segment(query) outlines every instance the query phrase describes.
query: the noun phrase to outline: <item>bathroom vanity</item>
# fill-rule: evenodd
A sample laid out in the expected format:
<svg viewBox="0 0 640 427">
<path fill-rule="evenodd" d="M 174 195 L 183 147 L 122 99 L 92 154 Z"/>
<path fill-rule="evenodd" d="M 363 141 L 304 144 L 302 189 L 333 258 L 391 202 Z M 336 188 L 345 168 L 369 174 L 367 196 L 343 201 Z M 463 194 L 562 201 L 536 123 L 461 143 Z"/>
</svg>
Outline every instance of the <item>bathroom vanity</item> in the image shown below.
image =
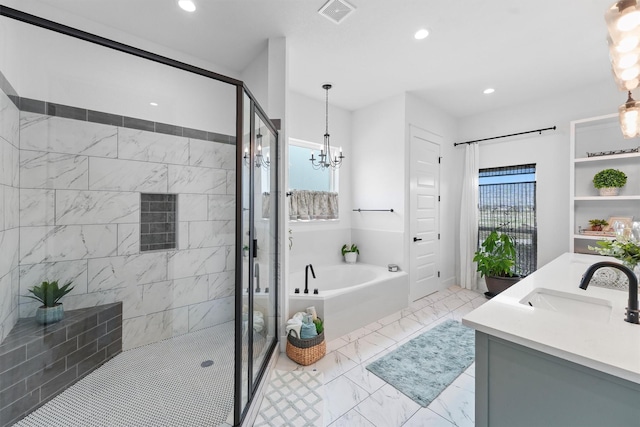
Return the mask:
<svg viewBox="0 0 640 427">
<path fill-rule="evenodd" d="M 628 298 L 627 291 L 590 286 L 585 291 L 578 287 L 583 273 L 595 262 L 614 260 L 607 257 L 570 253 L 566 253 L 464 317 L 462 323 L 476 330 L 476 427 L 526 426 L 599 427 L 640 426 L 640 325 L 624 322 Z"/>
</svg>

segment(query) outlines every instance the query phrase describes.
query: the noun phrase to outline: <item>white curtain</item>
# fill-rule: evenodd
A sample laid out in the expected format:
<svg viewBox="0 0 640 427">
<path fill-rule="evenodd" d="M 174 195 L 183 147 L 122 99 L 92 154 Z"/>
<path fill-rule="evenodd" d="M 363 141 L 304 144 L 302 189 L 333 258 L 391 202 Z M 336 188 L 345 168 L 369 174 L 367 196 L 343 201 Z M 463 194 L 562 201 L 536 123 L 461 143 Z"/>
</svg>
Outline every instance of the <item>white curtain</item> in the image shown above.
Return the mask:
<svg viewBox="0 0 640 427">
<path fill-rule="evenodd" d="M 473 261 L 474 254 L 477 249 L 478 231 L 478 198 L 479 188 L 478 184 L 479 164 L 479 152 L 477 143 L 466 144 L 464 174 L 463 178 L 460 223 L 460 271 L 461 287 L 468 289 L 477 289 L 477 278 L 476 265 Z"/>
</svg>

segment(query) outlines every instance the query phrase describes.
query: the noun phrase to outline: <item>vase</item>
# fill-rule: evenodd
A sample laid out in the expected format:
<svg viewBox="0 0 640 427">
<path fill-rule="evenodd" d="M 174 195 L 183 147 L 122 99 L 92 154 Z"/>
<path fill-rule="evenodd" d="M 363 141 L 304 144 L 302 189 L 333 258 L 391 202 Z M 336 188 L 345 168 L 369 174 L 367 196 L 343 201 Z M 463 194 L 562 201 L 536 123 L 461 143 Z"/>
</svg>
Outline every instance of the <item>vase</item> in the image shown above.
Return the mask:
<svg viewBox="0 0 640 427">
<path fill-rule="evenodd" d="M 599 191 L 599 195 L 602 196 L 617 196 L 619 193 L 619 187 L 608 187 L 604 188 L 600 188 Z"/>
<path fill-rule="evenodd" d="M 356 252 L 346 252 L 344 255 L 345 261 L 346 263 L 351 264 L 355 264 L 357 260 L 358 253 Z"/>
<path fill-rule="evenodd" d="M 42 306 L 37 309 L 36 314 L 36 322 L 43 325 L 55 323 L 63 319 L 64 315 L 63 305 L 60 302 L 52 307 L 48 307 Z"/>
</svg>

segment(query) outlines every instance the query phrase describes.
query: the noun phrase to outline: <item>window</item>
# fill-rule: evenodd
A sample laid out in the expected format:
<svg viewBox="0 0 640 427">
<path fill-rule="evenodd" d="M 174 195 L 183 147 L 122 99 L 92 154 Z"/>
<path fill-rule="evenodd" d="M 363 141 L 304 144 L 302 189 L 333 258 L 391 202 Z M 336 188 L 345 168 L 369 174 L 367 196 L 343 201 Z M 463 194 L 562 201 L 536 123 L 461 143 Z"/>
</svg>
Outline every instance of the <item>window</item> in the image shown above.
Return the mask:
<svg viewBox="0 0 640 427">
<path fill-rule="evenodd" d="M 339 171 L 331 168 L 325 169 L 314 169 L 310 160 L 312 151 L 317 159 L 321 146 L 320 144 L 294 139 L 289 139 L 289 179 L 288 192 L 290 220 L 306 221 L 311 220 L 337 220 L 339 215 L 338 198 L 338 183 Z"/>
<path fill-rule="evenodd" d="M 536 187 L 535 164 L 523 165 L 481 169 L 479 175 L 479 245 L 493 229 L 499 229 L 507 234 L 514 240 L 517 253 L 515 272 L 522 276 L 529 275 L 537 269 L 537 233 L 536 210 Z"/>
<path fill-rule="evenodd" d="M 305 190 L 334 192 L 338 192 L 338 170 L 329 169 L 317 170 L 313 168 L 310 160 L 312 151 L 317 159 L 321 147 L 321 144 L 295 139 L 289 139 L 289 190 Z"/>
</svg>

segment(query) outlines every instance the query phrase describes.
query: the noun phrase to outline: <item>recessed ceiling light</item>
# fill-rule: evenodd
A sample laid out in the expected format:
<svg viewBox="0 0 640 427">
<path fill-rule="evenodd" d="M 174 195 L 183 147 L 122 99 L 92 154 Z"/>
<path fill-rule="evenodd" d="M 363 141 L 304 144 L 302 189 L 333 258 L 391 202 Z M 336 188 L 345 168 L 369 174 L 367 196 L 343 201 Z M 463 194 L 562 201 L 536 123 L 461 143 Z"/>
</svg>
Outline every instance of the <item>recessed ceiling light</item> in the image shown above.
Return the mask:
<svg viewBox="0 0 640 427">
<path fill-rule="evenodd" d="M 184 10 L 188 12 L 193 12 L 196 10 L 196 6 L 194 2 L 191 0 L 178 0 L 178 5 Z"/>
<path fill-rule="evenodd" d="M 423 28 L 423 29 L 418 30 L 414 35 L 414 37 L 415 39 L 420 40 L 424 39 L 429 35 L 429 31 L 428 30 Z"/>
<path fill-rule="evenodd" d="M 158 103 L 154 102 L 150 102 L 150 105 L 155 107 L 158 106 Z"/>
<path fill-rule="evenodd" d="M 495 89 L 491 88 L 488 88 L 483 91 L 484 94 L 491 94 L 495 92 Z"/>
</svg>

